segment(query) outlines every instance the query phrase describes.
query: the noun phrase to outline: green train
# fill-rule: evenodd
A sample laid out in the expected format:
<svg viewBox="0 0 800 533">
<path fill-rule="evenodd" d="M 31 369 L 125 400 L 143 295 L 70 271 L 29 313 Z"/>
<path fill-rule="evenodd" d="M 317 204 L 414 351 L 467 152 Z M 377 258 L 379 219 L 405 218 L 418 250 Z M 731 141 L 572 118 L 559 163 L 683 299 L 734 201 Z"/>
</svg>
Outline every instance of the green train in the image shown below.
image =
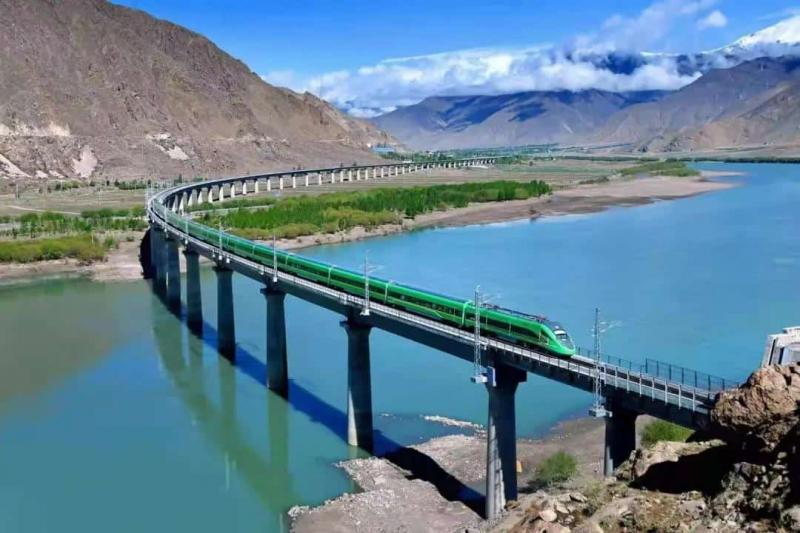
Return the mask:
<svg viewBox="0 0 800 533">
<path fill-rule="evenodd" d="M 174 226 L 182 229 L 193 237 L 225 251 L 269 267 L 276 261 L 278 270 L 316 283 L 362 297 L 365 292 L 365 280 L 363 274 L 279 250 L 222 232 L 178 216 L 161 205 L 157 205 L 159 212 Z M 527 347 L 538 348 L 559 356 L 571 356 L 575 354 L 575 346 L 566 331 L 558 324 L 543 317 L 525 314 L 493 306 L 484 306 L 478 311 L 482 335 Z M 369 277 L 370 300 L 418 315 L 435 319 L 452 326 L 473 332 L 477 313 L 473 301 L 461 300 L 377 278 Z"/>
</svg>

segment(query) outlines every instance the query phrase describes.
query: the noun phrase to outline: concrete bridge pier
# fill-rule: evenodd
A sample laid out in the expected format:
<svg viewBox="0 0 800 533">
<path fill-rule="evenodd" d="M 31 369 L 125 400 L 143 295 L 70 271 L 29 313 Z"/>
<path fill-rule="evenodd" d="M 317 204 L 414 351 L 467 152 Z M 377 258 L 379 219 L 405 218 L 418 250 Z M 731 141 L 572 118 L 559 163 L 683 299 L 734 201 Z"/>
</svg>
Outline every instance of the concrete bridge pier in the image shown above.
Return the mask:
<svg viewBox="0 0 800 533">
<path fill-rule="evenodd" d="M 166 262 L 167 284 L 167 306 L 174 312 L 179 312 L 181 304 L 181 286 L 179 256 L 179 242 L 173 237 L 166 236 Z"/>
<path fill-rule="evenodd" d="M 232 276 L 233 272 L 230 268 L 218 263 L 214 268 L 217 278 L 217 293 L 218 315 L 217 320 L 218 350 L 225 358 L 232 359 L 235 355 L 235 331 L 234 308 L 232 285 Z"/>
<path fill-rule="evenodd" d="M 150 233 L 150 249 L 151 265 L 153 273 L 153 286 L 157 295 L 163 298 L 166 297 L 167 284 L 166 269 L 166 255 L 164 252 L 164 234 L 162 230 L 156 226 L 151 226 Z"/>
<path fill-rule="evenodd" d="M 527 373 L 521 370 L 503 365 L 494 364 L 494 381 L 490 378 L 486 386 L 488 393 L 487 454 L 486 467 L 486 517 L 490 519 L 500 515 L 508 501 L 516 500 L 518 494 L 516 464 L 517 463 L 516 444 L 515 395 L 518 384 L 526 380 Z"/>
<path fill-rule="evenodd" d="M 275 287 L 271 282 L 260 292 L 265 295 L 267 306 L 266 331 L 267 351 L 266 357 L 267 361 L 267 387 L 271 390 L 284 397 L 288 396 L 288 369 L 284 302 L 286 294 Z"/>
<path fill-rule="evenodd" d="M 604 461 L 604 475 L 608 477 L 613 476 L 615 469 L 623 462 L 627 460 L 636 447 L 636 431 L 635 426 L 638 413 L 629 409 L 624 408 L 607 399 L 606 408 L 611 411 L 611 415 L 606 417 L 605 428 Z"/>
<path fill-rule="evenodd" d="M 185 258 L 187 275 L 186 280 L 187 324 L 190 330 L 201 333 L 203 322 L 199 259 L 199 253 L 187 247 L 183 253 Z"/>
<path fill-rule="evenodd" d="M 370 356 L 369 336 L 371 327 L 359 322 L 351 317 L 341 323 L 347 332 L 348 342 L 348 380 L 347 403 L 347 439 L 348 445 L 359 447 L 367 451 L 373 451 L 373 421 L 371 387 Z"/>
</svg>

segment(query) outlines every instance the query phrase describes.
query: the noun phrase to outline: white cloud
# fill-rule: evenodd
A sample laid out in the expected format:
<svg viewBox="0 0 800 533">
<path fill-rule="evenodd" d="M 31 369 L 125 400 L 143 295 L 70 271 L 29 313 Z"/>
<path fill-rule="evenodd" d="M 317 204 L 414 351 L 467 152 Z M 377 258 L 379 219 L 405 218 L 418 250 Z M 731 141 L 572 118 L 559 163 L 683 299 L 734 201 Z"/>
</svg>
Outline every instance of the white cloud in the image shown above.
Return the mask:
<svg viewBox="0 0 800 533">
<path fill-rule="evenodd" d="M 699 74 L 680 70 L 673 55 L 648 55 L 645 63 L 640 56 L 627 54 L 658 47 L 678 25 L 685 26 L 700 20 L 719 26 L 724 15 L 717 10 L 709 13 L 718 0 L 657 0 L 632 18 L 615 14 L 602 23 L 596 33 L 575 36 L 570 42 L 558 45 L 547 44 L 511 49 L 470 49 L 410 57 L 388 59 L 350 71 L 336 71 L 304 79 L 285 71 L 266 74 L 265 79 L 298 90 L 308 90 L 357 116 L 372 116 L 390 111 L 399 106 L 410 105 L 432 95 L 500 94 L 531 90 L 572 90 L 599 89 L 612 91 L 677 89 L 693 81 Z"/>
<path fill-rule="evenodd" d="M 697 27 L 702 30 L 702 29 L 715 28 L 721 28 L 726 26 L 728 22 L 727 17 L 719 10 L 714 10 L 706 16 L 700 19 L 697 23 Z"/>
</svg>

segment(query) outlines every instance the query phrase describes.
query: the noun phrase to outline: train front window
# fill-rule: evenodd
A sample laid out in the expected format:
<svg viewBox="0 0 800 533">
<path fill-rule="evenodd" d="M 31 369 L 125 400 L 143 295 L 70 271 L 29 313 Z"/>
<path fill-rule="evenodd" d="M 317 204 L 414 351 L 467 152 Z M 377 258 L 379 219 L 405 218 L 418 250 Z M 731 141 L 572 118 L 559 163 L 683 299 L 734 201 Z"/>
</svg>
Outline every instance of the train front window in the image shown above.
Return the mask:
<svg viewBox="0 0 800 533">
<path fill-rule="evenodd" d="M 570 338 L 566 332 L 562 330 L 558 331 L 554 332 L 556 337 L 559 342 L 568 347 L 571 348 L 574 346 Z"/>
</svg>

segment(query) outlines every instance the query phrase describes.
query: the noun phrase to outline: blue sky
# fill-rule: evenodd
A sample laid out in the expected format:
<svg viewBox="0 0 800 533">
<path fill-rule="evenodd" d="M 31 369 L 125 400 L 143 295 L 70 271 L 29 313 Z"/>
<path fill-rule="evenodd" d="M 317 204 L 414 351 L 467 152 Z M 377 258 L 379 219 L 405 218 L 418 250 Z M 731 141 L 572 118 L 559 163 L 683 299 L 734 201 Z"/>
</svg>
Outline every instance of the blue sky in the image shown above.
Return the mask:
<svg viewBox="0 0 800 533">
<path fill-rule="evenodd" d="M 443 63 L 451 64 L 461 57 L 453 54 L 424 61 L 425 72 L 415 74 L 404 67 L 394 83 L 414 86 L 405 100 L 401 91 L 386 98 L 359 95 L 359 69 L 381 67 L 387 59 L 484 49 L 496 52 L 527 50 L 544 46 L 601 46 L 634 51 L 692 52 L 718 47 L 800 11 L 800 3 L 781 0 L 616 0 L 458 0 L 406 0 L 402 2 L 343 0 L 118 0 L 115 2 L 134 7 L 202 33 L 270 81 L 299 89 L 310 89 L 339 104 L 361 98 L 364 104 L 382 107 L 405 104 L 431 90 L 442 88 L 440 83 L 424 83 L 418 78 L 434 75 Z M 485 62 L 488 69 L 502 68 L 502 63 Z M 342 80 L 345 72 L 349 73 L 346 84 Z M 376 91 L 391 92 L 387 87 Z"/>
</svg>

